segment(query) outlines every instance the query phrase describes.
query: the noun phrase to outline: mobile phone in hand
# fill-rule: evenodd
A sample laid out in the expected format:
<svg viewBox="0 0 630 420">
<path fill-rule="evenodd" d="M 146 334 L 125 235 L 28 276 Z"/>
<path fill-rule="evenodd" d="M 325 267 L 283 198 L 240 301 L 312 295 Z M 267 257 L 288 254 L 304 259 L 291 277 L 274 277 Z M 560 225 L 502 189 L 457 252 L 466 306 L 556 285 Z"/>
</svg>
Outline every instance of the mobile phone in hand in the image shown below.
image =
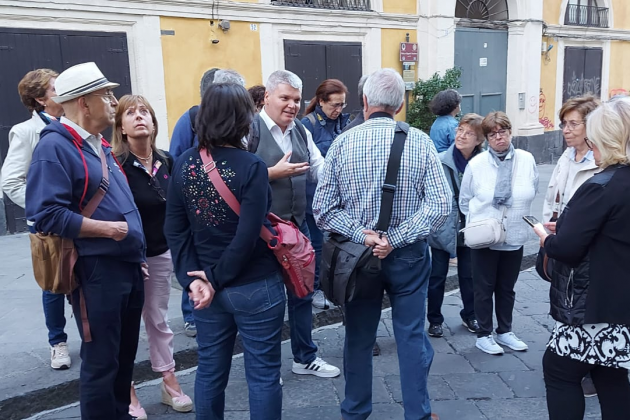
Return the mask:
<svg viewBox="0 0 630 420">
<path fill-rule="evenodd" d="M 535 217 L 531 216 L 523 216 L 523 220 L 527 223 L 532 227 L 533 227 L 538 224 L 540 224 L 540 223 Z"/>
</svg>

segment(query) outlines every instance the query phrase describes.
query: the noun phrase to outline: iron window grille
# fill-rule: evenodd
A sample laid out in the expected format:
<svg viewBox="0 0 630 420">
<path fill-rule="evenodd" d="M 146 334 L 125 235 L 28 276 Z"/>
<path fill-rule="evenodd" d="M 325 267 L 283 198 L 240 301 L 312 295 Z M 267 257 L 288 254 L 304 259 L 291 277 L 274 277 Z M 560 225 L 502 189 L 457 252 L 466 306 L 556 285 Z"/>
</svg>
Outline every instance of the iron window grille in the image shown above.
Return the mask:
<svg viewBox="0 0 630 420">
<path fill-rule="evenodd" d="M 369 11 L 371 10 L 370 0 L 271 0 L 271 3 L 275 5 L 300 7 L 329 9 L 338 10 L 346 10 Z"/>
<path fill-rule="evenodd" d="M 587 5 L 569 4 L 566 11 L 565 18 L 565 25 L 580 26 L 593 27 L 608 28 L 608 18 L 609 8 Z"/>
</svg>

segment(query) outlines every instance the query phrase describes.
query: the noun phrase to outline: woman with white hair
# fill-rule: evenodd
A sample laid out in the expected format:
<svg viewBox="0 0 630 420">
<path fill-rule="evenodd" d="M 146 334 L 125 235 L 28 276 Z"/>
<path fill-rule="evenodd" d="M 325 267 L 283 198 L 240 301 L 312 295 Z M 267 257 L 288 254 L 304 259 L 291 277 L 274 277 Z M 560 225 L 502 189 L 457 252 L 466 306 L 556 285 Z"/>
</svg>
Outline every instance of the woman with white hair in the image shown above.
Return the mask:
<svg viewBox="0 0 630 420">
<path fill-rule="evenodd" d="M 587 116 L 587 143 L 601 172 L 588 179 L 575 193 L 556 223 L 556 234 L 549 235 L 540 223 L 533 228 L 540 238 L 548 257 L 555 260 L 551 276 L 552 281 L 550 293 L 551 313 L 556 323 L 543 360 L 543 367 L 550 420 L 583 420 L 585 405 L 581 382 L 586 374 L 590 373 L 598 394 L 603 420 L 627 419 L 630 412 L 630 383 L 627 376 L 630 365 L 630 284 L 627 280 L 630 270 L 630 194 L 630 140 L 630 99 L 619 99 L 603 104 Z"/>
</svg>

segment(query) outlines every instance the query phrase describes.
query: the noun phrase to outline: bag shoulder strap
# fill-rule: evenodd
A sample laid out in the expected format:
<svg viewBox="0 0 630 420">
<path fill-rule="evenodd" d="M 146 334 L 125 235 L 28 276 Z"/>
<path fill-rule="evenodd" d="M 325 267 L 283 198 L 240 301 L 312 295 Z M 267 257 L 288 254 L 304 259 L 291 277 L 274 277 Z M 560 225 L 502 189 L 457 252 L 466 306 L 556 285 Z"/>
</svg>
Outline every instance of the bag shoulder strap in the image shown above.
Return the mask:
<svg viewBox="0 0 630 420">
<path fill-rule="evenodd" d="M 107 167 L 106 158 L 102 147 L 103 146 L 99 147 L 100 151 L 100 157 L 102 169 L 102 173 L 103 173 L 101 182 L 96 192 L 89 201 L 81 213 L 83 217 L 89 218 L 91 217 L 101 202 L 109 188 L 109 172 Z"/>
<path fill-rule="evenodd" d="M 381 206 L 378 221 L 375 227 L 376 230 L 384 232 L 388 230 L 392 214 L 394 197 L 396 190 L 397 179 L 401 163 L 401 159 L 408 133 L 409 125 L 402 122 L 397 122 L 394 137 L 391 148 L 386 172 L 385 181 L 382 187 Z"/>
<path fill-rule="evenodd" d="M 216 168 L 216 164 L 209 150 L 207 149 L 201 149 L 200 154 L 203 164 L 203 170 L 208 176 L 211 182 L 219 194 L 237 216 L 240 216 L 240 204 L 221 176 Z M 270 242 L 274 237 L 272 233 L 263 225 L 261 229 L 261 238 L 267 242 Z"/>
<path fill-rule="evenodd" d="M 314 129 L 316 124 L 316 119 L 314 113 L 312 112 L 308 114 L 304 117 L 308 118 L 308 119 Z"/>
<path fill-rule="evenodd" d="M 199 106 L 195 105 L 188 110 L 189 120 L 190 118 L 191 126 L 192 130 L 195 135 L 197 134 L 195 126 L 196 118 L 197 115 L 199 111 Z"/>
</svg>

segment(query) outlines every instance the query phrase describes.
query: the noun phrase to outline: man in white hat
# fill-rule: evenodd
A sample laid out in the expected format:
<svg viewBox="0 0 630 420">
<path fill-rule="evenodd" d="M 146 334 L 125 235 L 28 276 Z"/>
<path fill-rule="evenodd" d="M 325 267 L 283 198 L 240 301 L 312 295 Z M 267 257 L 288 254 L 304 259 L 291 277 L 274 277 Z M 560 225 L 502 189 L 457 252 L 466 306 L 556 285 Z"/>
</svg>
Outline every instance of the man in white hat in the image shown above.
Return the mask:
<svg viewBox="0 0 630 420">
<path fill-rule="evenodd" d="M 111 90 L 119 85 L 109 82 L 94 63 L 84 63 L 72 67 L 60 74 L 55 83 L 58 96 L 53 99 L 63 106 L 65 116 L 42 129 L 40 142 L 34 151 L 31 165 L 27 176 L 26 199 L 26 216 L 36 232 L 50 233 L 73 239 L 79 257 L 74 270 L 79 286 L 72 296 L 74 314 L 83 340 L 81 348 L 80 398 L 81 418 L 111 420 L 129 419 L 130 387 L 138 341 L 141 315 L 144 298 L 143 267 L 145 260 L 145 244 L 140 216 L 126 179 L 100 132 L 113 124 L 117 101 Z M 93 204 L 88 204 L 94 196 L 103 196 L 90 217 L 83 216 Z M 82 303 L 88 314 L 82 317 Z"/>
</svg>

